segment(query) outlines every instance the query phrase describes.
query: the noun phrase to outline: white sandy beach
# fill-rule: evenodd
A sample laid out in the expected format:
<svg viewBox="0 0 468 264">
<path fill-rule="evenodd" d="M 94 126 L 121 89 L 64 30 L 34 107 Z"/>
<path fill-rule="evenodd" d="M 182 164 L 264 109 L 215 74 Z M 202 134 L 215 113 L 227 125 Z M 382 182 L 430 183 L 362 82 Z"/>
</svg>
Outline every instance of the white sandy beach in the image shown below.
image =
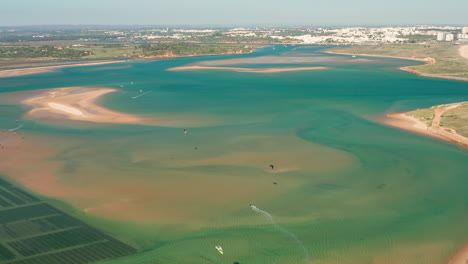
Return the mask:
<svg viewBox="0 0 468 264">
<path fill-rule="evenodd" d="M 70 87 L 64 88 L 46 90 L 45 94 L 23 100 L 22 103 L 33 108 L 26 114 L 28 118 L 42 118 L 58 120 L 72 120 L 93 122 L 100 123 L 113 123 L 136 124 L 150 124 L 155 120 L 144 119 L 140 117 L 128 114 L 112 111 L 95 104 L 96 99 L 105 94 L 117 91 L 117 89 L 97 87 Z"/>
</svg>

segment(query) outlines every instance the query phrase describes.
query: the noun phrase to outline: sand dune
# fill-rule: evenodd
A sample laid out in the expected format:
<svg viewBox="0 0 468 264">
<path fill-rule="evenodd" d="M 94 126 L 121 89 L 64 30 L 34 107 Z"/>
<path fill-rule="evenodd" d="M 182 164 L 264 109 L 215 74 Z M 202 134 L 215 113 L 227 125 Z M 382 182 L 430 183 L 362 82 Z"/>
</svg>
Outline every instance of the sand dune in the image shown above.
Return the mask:
<svg viewBox="0 0 468 264">
<path fill-rule="evenodd" d="M 315 70 L 319 70 L 330 69 L 327 67 L 294 67 L 272 68 L 252 68 L 230 67 L 225 67 L 205 66 L 185 66 L 181 67 L 176 67 L 168 69 L 168 71 L 173 71 L 196 70 L 223 70 L 239 72 L 262 73 L 272 73 L 283 72 L 296 71 Z"/>
<path fill-rule="evenodd" d="M 105 123 L 145 124 L 151 123 L 152 120 L 142 118 L 137 116 L 116 112 L 102 107 L 95 104 L 96 99 L 103 95 L 117 90 L 109 88 L 71 87 L 67 88 L 63 88 L 48 90 L 42 95 L 30 98 L 22 101 L 23 104 L 33 107 L 26 115 L 30 118 L 41 118 L 61 120 L 72 120 Z"/>
</svg>

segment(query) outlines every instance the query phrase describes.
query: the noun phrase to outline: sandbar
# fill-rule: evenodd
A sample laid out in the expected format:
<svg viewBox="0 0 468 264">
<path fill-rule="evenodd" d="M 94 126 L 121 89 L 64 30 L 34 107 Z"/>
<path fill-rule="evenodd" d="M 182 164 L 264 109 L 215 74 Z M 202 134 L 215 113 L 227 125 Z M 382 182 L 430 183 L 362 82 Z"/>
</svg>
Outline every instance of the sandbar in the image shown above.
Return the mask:
<svg viewBox="0 0 468 264">
<path fill-rule="evenodd" d="M 457 252 L 451 259 L 448 263 L 449 264 L 467 264 L 468 262 L 468 245 L 466 245 L 466 246 Z"/>
<path fill-rule="evenodd" d="M 37 74 L 41 73 L 54 72 L 62 68 L 74 67 L 85 66 L 90 66 L 107 64 L 118 63 L 123 62 L 121 61 L 100 61 L 102 62 L 87 63 L 71 64 L 61 65 L 51 66 L 39 67 L 23 68 L 19 69 L 1 70 L 0 73 L 0 78 L 6 78 L 11 77 L 28 75 Z"/>
<path fill-rule="evenodd" d="M 272 73 L 283 72 L 298 71 L 315 70 L 319 70 L 330 69 L 327 67 L 293 67 L 271 68 L 252 68 L 230 67 L 225 67 L 205 66 L 185 66 L 181 67 L 176 67 L 168 69 L 168 71 L 174 71 L 197 70 L 223 70 L 239 72 L 260 73 Z"/>
<path fill-rule="evenodd" d="M 58 120 L 69 120 L 84 121 L 100 123 L 140 124 L 150 124 L 152 120 L 142 118 L 137 116 L 109 110 L 96 104 L 95 101 L 101 96 L 105 94 L 117 91 L 116 89 L 99 87 L 66 87 L 68 88 L 49 89 L 42 94 L 22 101 L 21 103 L 34 108 L 27 112 L 26 116 L 33 119 L 42 118 Z"/>
</svg>

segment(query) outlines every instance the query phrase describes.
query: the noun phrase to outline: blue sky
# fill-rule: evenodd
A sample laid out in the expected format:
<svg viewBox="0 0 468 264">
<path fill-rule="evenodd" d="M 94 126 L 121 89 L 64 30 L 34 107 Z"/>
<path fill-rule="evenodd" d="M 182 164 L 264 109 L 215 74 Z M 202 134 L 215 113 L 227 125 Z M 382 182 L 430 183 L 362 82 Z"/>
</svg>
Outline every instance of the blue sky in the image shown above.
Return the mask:
<svg viewBox="0 0 468 264">
<path fill-rule="evenodd" d="M 252 25 L 256 24 L 313 25 L 350 25 L 423 24 L 468 24 L 468 0 L 323 0 L 319 1 L 315 0 L 2 0 L 0 4 L 0 26 L 23 25 L 76 24 L 145 24 L 202 25 L 206 24 L 221 25 Z"/>
</svg>

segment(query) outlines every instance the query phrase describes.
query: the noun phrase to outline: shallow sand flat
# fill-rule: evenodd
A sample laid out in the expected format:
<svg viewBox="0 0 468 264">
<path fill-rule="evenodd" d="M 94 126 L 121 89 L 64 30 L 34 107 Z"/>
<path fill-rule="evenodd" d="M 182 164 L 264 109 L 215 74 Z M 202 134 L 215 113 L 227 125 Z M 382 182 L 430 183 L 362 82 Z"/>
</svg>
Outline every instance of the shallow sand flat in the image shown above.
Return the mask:
<svg viewBox="0 0 468 264">
<path fill-rule="evenodd" d="M 68 106 L 62 104 L 49 102 L 48 105 L 49 106 L 54 109 L 56 109 L 60 111 L 68 113 L 73 115 L 82 116 L 84 117 L 84 114 L 79 110 L 75 108 Z"/>
<path fill-rule="evenodd" d="M 109 144 L 63 136 L 25 135 L 26 139 L 22 140 L 10 133 L 11 138 L 16 140 L 15 144 L 8 144 L 8 152 L 0 154 L 0 173 L 7 175 L 33 191 L 67 201 L 88 213 L 99 216 L 119 220 L 165 224 L 177 224 L 193 228 L 205 226 L 228 226 L 234 224 L 229 221 L 218 221 L 225 215 L 234 214 L 239 210 L 248 210 L 253 197 L 256 203 L 276 198 L 296 188 L 305 182 L 320 180 L 309 173 L 338 170 L 355 166 L 355 161 L 351 155 L 290 137 L 255 137 L 239 138 L 231 143 L 244 149 L 257 142 L 259 153 L 257 158 L 243 152 L 234 155 L 236 159 L 232 160 L 228 154 L 216 159 L 217 153 L 230 152 L 231 146 L 217 148 L 216 152 L 186 151 L 185 155 L 179 154 L 175 160 L 168 158 L 168 146 L 157 143 L 157 148 L 144 148 L 134 144 L 134 139 L 119 139 L 119 143 L 112 144 L 115 149 L 104 150 Z M 108 154 L 125 147 L 133 156 L 142 157 L 135 162 L 117 157 L 118 163 L 113 163 Z M 278 177 L 268 166 L 272 160 L 277 166 Z M 288 147 L 283 154 L 273 152 L 280 146 Z M 295 173 L 302 171 L 301 176 L 287 172 L 293 167 Z M 74 167 L 73 171 L 64 173 L 64 169 L 70 166 Z M 236 219 L 247 224 L 249 219 Z M 279 181 L 279 185 L 274 185 L 272 181 Z M 191 219 L 189 224 L 186 220 L 188 215 Z"/>
<path fill-rule="evenodd" d="M 468 262 L 468 245 L 467 245 L 464 247 L 453 256 L 448 263 L 449 264 L 467 264 Z"/>
<path fill-rule="evenodd" d="M 314 56 L 308 56 L 308 54 L 304 54 L 304 56 L 265 56 L 242 58 L 232 59 L 216 60 L 200 61 L 192 65 L 203 66 L 217 66 L 240 65 L 248 65 L 255 64 L 259 65 L 264 64 L 279 64 L 277 65 L 286 64 L 347 64 L 360 62 L 361 63 L 368 63 L 373 61 L 371 60 L 358 60 L 350 57 Z"/>
<path fill-rule="evenodd" d="M 54 72 L 62 68 L 74 67 L 85 66 L 91 66 L 107 64 L 119 63 L 121 61 L 103 61 L 105 62 L 85 63 L 73 64 L 61 65 L 53 66 L 39 67 L 25 68 L 21 69 L 3 70 L 0 71 L 0 78 L 4 78 L 11 77 L 28 75 L 35 74 L 51 72 Z"/>
<path fill-rule="evenodd" d="M 327 67 L 296 67 L 274 68 L 251 68 L 229 67 L 224 67 L 204 66 L 185 66 L 181 67 L 176 67 L 168 69 L 168 71 L 173 71 L 196 70 L 223 70 L 239 72 L 262 73 L 274 73 L 281 72 L 298 71 L 315 70 L 319 70 L 330 69 Z"/>
<path fill-rule="evenodd" d="M 218 217 L 220 212 L 225 212 L 227 204 L 235 203 L 239 205 L 229 210 L 248 209 L 248 201 L 247 195 L 254 192 L 260 194 L 256 197 L 270 197 L 275 194 L 270 191 L 273 187 L 269 184 L 263 184 L 263 178 L 222 177 L 202 172 L 197 172 L 174 174 L 159 179 L 152 174 L 133 173 L 131 178 L 126 174 L 122 176 L 115 172 L 106 174 L 108 168 L 82 166 L 77 173 L 62 175 L 63 161 L 55 158 L 57 154 L 61 153 L 68 147 L 80 146 L 87 142 L 79 140 L 57 136 L 53 140 L 48 136 L 25 134 L 25 140 L 11 134 L 11 138 L 7 145 L 7 151 L 0 152 L 0 173 L 6 175 L 29 189 L 44 195 L 62 199 L 92 214 L 113 219 L 151 223 L 156 221 L 160 224 L 177 224 L 197 227 L 209 224 L 206 219 Z M 186 222 L 187 216 L 191 217 L 190 223 Z M 190 205 L 196 201 L 198 206 Z M 220 196 L 223 199 L 213 199 Z"/>
<path fill-rule="evenodd" d="M 29 118 L 43 118 L 63 120 L 72 120 L 93 122 L 102 123 L 144 124 L 151 123 L 153 120 L 144 119 L 140 117 L 123 113 L 112 111 L 95 104 L 96 99 L 105 94 L 117 91 L 116 89 L 95 87 L 97 88 L 85 87 L 70 87 L 68 88 L 63 88 L 47 90 L 44 94 L 23 100 L 21 103 L 33 107 L 26 115 Z"/>
</svg>

